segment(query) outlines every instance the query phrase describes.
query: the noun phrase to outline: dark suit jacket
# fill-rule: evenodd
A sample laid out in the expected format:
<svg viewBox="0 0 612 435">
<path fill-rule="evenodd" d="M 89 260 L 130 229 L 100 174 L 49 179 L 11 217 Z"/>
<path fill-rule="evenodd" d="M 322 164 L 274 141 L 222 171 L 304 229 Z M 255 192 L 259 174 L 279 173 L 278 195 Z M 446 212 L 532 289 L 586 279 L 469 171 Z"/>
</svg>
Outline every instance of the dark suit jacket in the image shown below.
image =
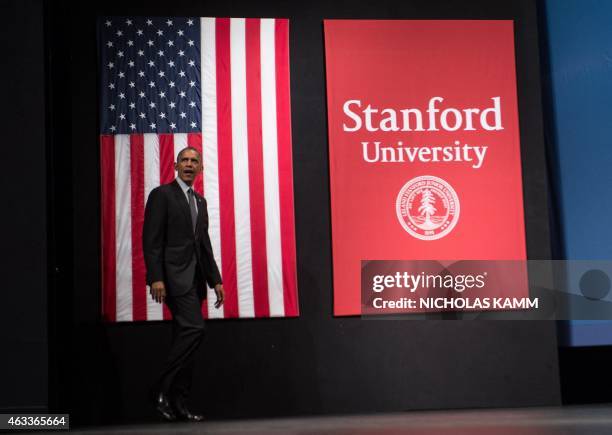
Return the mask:
<svg viewBox="0 0 612 435">
<path fill-rule="evenodd" d="M 176 180 L 168 184 L 162 185 L 152 190 L 147 200 L 143 231 L 143 246 L 147 275 L 146 280 L 148 285 L 157 281 L 164 281 L 169 296 L 179 296 L 186 293 L 193 286 L 194 278 L 198 280 L 198 291 L 202 299 L 206 297 L 204 281 L 212 288 L 222 282 L 218 268 L 214 258 L 208 230 L 208 217 L 206 200 L 196 193 L 198 213 L 196 230 L 194 235 L 189 207 L 186 197 Z"/>
</svg>

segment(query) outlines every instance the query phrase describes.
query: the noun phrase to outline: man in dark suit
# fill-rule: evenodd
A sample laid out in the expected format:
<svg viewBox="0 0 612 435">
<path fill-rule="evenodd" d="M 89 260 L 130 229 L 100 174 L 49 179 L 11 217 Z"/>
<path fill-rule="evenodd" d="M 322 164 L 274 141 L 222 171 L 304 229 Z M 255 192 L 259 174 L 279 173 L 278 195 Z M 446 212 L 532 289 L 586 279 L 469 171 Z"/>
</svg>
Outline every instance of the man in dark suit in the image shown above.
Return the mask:
<svg viewBox="0 0 612 435">
<path fill-rule="evenodd" d="M 201 303 L 206 297 L 206 284 L 215 289 L 217 299 L 215 305 L 217 309 L 224 301 L 224 291 L 220 274 L 213 255 L 211 242 L 208 233 L 208 218 L 206 201 L 193 190 L 193 182 L 202 169 L 201 155 L 195 148 L 187 147 L 178 154 L 175 166 L 177 177 L 172 183 L 162 185 L 152 190 L 147 200 L 143 231 L 143 244 L 147 275 L 147 283 L 150 287 L 151 296 L 159 303 L 166 303 L 173 315 L 173 343 L 158 382 L 155 398 L 157 411 L 167 420 L 201 421 L 203 417 L 189 411 L 184 403 L 190 389 L 194 366 L 194 356 L 204 334 L 204 322 L 201 312 Z"/>
</svg>

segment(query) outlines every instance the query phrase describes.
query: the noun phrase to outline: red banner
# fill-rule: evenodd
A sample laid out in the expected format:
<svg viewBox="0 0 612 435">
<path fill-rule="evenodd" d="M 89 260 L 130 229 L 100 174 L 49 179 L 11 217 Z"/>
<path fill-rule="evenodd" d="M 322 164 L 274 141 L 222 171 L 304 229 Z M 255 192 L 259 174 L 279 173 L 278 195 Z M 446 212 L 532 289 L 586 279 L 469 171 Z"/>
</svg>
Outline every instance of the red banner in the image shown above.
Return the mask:
<svg viewBox="0 0 612 435">
<path fill-rule="evenodd" d="M 325 31 L 334 280 L 334 315 L 360 315 L 360 273 L 362 260 L 526 260 L 513 30 L 513 21 L 439 21 L 325 20 Z M 510 296 L 524 297 L 528 288 L 518 285 Z"/>
</svg>

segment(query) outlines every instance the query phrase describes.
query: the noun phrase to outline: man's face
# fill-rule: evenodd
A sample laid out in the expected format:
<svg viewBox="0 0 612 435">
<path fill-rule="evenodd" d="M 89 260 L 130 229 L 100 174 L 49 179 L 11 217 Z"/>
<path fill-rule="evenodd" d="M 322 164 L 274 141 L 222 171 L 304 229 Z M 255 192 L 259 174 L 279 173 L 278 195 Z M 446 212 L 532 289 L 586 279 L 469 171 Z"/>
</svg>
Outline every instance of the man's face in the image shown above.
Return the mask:
<svg viewBox="0 0 612 435">
<path fill-rule="evenodd" d="M 198 153 L 192 150 L 186 150 L 180 154 L 178 161 L 175 164 L 175 169 L 178 173 L 178 177 L 188 185 L 192 185 L 196 177 L 202 171 L 202 165 Z"/>
</svg>

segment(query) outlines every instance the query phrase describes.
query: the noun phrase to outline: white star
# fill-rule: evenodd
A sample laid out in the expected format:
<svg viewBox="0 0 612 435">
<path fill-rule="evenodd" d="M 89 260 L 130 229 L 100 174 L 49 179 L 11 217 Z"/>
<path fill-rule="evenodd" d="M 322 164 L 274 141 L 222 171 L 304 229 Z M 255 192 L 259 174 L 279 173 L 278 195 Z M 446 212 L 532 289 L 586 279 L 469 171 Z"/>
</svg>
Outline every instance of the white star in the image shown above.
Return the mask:
<svg viewBox="0 0 612 435">
<path fill-rule="evenodd" d="M 174 44 L 174 42 L 170 40 L 167 42 L 168 47 L 169 46 L 173 46 Z"/>
<path fill-rule="evenodd" d="M 145 96 L 145 94 L 142 90 L 139 94 L 140 98 L 144 98 Z"/>
<path fill-rule="evenodd" d="M 189 105 L 193 108 L 196 107 L 196 103 L 193 101 L 191 101 Z"/>
<path fill-rule="evenodd" d="M 169 104 L 170 109 L 171 108 L 175 108 L 176 104 L 177 103 L 171 102 Z"/>
<path fill-rule="evenodd" d="M 162 36 L 163 35 L 163 31 L 161 30 L 159 30 L 156 32 L 158 36 Z"/>
<path fill-rule="evenodd" d="M 131 125 L 130 123 L 130 128 L 133 130 L 137 129 L 136 128 L 136 124 L 132 123 Z"/>
<path fill-rule="evenodd" d="M 165 98 L 165 91 L 164 93 L 163 91 L 159 93 L 159 97 L 161 98 Z"/>
<path fill-rule="evenodd" d="M 192 128 L 196 128 L 197 126 L 196 122 L 191 122 L 191 126 Z"/>
<path fill-rule="evenodd" d="M 128 62 L 128 66 L 131 67 L 129 68 L 134 67 L 135 63 L 134 64 L 133 60 L 131 60 Z"/>
<path fill-rule="evenodd" d="M 181 112 L 180 115 L 180 117 L 184 119 L 186 117 L 186 113 L 185 112 Z"/>
<path fill-rule="evenodd" d="M 135 103 L 131 102 L 130 103 L 129 105 L 130 109 L 135 109 Z"/>
<path fill-rule="evenodd" d="M 105 23 L 106 26 L 109 27 L 113 24 L 112 23 L 110 20 L 107 20 Z"/>
<path fill-rule="evenodd" d="M 185 72 L 181 70 L 179 73 L 180 78 L 181 77 L 185 77 Z"/>
<path fill-rule="evenodd" d="M 164 56 L 164 53 L 161 49 L 160 51 L 159 49 L 158 54 L 160 57 Z"/>
<path fill-rule="evenodd" d="M 132 20 L 128 19 L 126 21 L 126 25 L 130 26 L 131 24 L 132 26 Z"/>
<path fill-rule="evenodd" d="M 155 87 L 155 84 L 152 80 L 149 84 L 149 85 L 151 88 Z"/>
<path fill-rule="evenodd" d="M 174 123 L 170 123 L 170 127 L 171 129 L 175 129 L 176 128 L 176 124 Z"/>
<path fill-rule="evenodd" d="M 120 93 L 119 96 L 120 99 L 125 99 L 125 95 L 124 93 Z"/>
<path fill-rule="evenodd" d="M 159 114 L 159 117 L 163 119 L 167 118 L 166 117 L 165 112 L 164 114 L 163 112 Z"/>
<path fill-rule="evenodd" d="M 140 50 L 137 52 L 138 56 L 144 56 L 144 51 L 142 50 Z"/>
<path fill-rule="evenodd" d="M 190 81 L 189 83 L 190 87 L 194 87 L 195 85 L 195 81 Z"/>
<path fill-rule="evenodd" d="M 126 116 L 125 118 L 125 114 L 121 113 L 119 117 L 121 121 L 122 120 L 125 120 Z"/>
<path fill-rule="evenodd" d="M 109 107 L 110 110 L 113 111 L 115 110 L 115 105 L 113 104 L 112 103 Z"/>
<path fill-rule="evenodd" d="M 110 125 L 110 129 L 113 133 L 116 129 L 114 125 L 113 124 L 111 127 Z"/>
<path fill-rule="evenodd" d="M 155 43 L 151 40 L 148 40 L 147 43 L 151 48 L 154 44 Z"/>
<path fill-rule="evenodd" d="M 138 29 L 136 33 L 137 33 L 138 36 L 142 36 L 143 34 L 143 30 L 139 29 Z"/>
<path fill-rule="evenodd" d="M 114 83 L 110 83 L 108 87 L 110 88 L 108 89 L 114 89 L 115 87 Z"/>
<path fill-rule="evenodd" d="M 183 98 L 187 96 L 186 95 L 184 91 L 182 91 L 178 94 L 181 95 L 179 96 Z"/>
<path fill-rule="evenodd" d="M 113 42 L 109 41 L 108 40 L 107 45 L 109 48 L 113 47 Z"/>
<path fill-rule="evenodd" d="M 130 81 L 129 84 L 130 87 L 133 88 L 135 87 L 135 83 L 132 81 Z"/>
<path fill-rule="evenodd" d="M 194 65 L 195 67 L 195 62 L 192 60 L 191 59 L 188 63 L 188 65 L 193 67 Z"/>
<path fill-rule="evenodd" d="M 184 52 L 183 50 L 179 50 L 178 55 L 182 57 L 183 55 L 184 57 Z"/>
<path fill-rule="evenodd" d="M 163 71 L 161 71 L 157 74 L 161 77 L 164 77 L 165 76 L 165 72 Z"/>
<path fill-rule="evenodd" d="M 150 126 L 151 129 L 155 129 L 156 128 L 156 124 L 155 123 L 151 123 Z"/>
<path fill-rule="evenodd" d="M 193 20 L 191 19 L 190 18 L 187 22 L 187 23 L 189 26 L 193 25 Z"/>
<path fill-rule="evenodd" d="M 123 32 L 120 30 L 119 29 L 116 33 L 117 36 L 119 37 L 123 35 Z"/>
<path fill-rule="evenodd" d="M 168 26 L 172 26 L 173 24 L 172 19 L 171 21 L 170 19 L 166 21 L 166 23 Z"/>
<path fill-rule="evenodd" d="M 146 116 L 144 112 L 143 114 L 142 111 L 139 116 L 140 116 L 141 119 L 145 119 Z"/>
<path fill-rule="evenodd" d="M 119 72 L 118 75 L 119 78 L 124 78 L 125 75 L 124 72 Z"/>
<path fill-rule="evenodd" d="M 118 57 L 120 58 L 124 56 L 124 55 L 123 51 L 119 51 L 117 54 Z"/>
<path fill-rule="evenodd" d="M 134 42 L 132 40 L 128 40 L 127 43 L 128 46 L 133 46 Z"/>
<path fill-rule="evenodd" d="M 174 67 L 175 65 L 174 61 L 170 61 L 169 63 L 168 61 L 168 66 L 170 67 Z"/>
<path fill-rule="evenodd" d="M 153 102 L 152 102 L 148 105 L 152 108 L 155 108 L 156 104 Z"/>
<path fill-rule="evenodd" d="M 114 67 L 114 63 L 110 62 L 108 64 L 108 68 L 111 69 Z"/>
<path fill-rule="evenodd" d="M 194 41 L 193 40 L 189 40 L 188 43 L 189 46 L 193 46 L 194 45 Z"/>
<path fill-rule="evenodd" d="M 139 71 L 138 74 L 140 77 L 144 77 L 145 75 L 146 74 L 142 71 Z"/>
<path fill-rule="evenodd" d="M 150 67 L 154 67 L 155 64 L 152 60 L 148 62 L 148 64 Z"/>
<path fill-rule="evenodd" d="M 175 87 L 175 82 L 171 81 L 170 80 L 169 85 L 171 88 Z"/>
<path fill-rule="evenodd" d="M 180 36 L 183 36 L 184 34 L 185 33 L 181 30 L 180 30 L 176 33 Z"/>
<path fill-rule="evenodd" d="M 151 25 L 153 24 L 152 20 L 150 19 L 149 18 L 146 22 L 146 24 L 150 26 Z"/>
</svg>

